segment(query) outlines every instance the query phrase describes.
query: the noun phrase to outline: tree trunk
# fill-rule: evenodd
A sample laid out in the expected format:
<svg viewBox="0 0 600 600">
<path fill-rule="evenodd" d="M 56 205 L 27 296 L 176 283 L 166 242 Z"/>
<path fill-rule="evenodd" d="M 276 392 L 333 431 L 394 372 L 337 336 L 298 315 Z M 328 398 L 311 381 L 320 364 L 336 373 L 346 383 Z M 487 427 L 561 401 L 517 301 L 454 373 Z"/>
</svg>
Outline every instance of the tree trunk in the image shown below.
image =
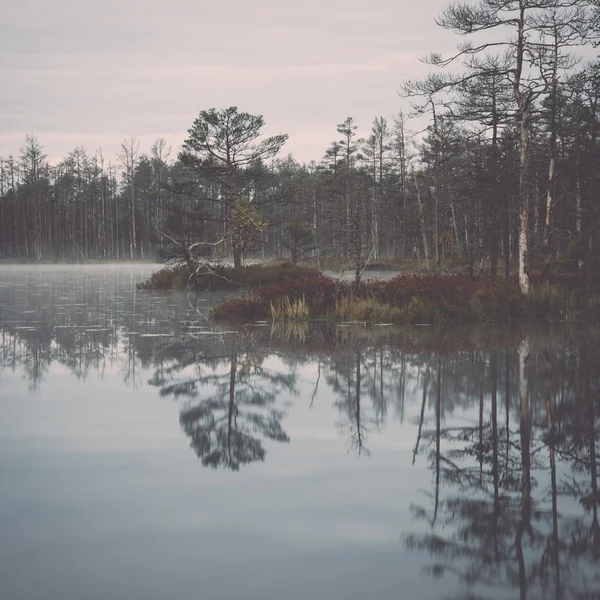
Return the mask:
<svg viewBox="0 0 600 600">
<path fill-rule="evenodd" d="M 242 261 L 241 250 L 238 248 L 234 247 L 233 250 L 234 269 L 236 273 L 240 274 L 242 267 Z"/>
<path fill-rule="evenodd" d="M 529 217 L 529 198 L 528 179 L 529 175 L 528 171 L 529 155 L 528 149 L 529 139 L 529 119 L 528 108 L 524 107 L 521 119 L 521 142 L 520 165 L 520 183 L 519 232 L 519 243 L 518 247 L 519 253 L 519 285 L 522 293 L 526 295 L 529 293 L 528 255 Z"/>
<path fill-rule="evenodd" d="M 417 194 L 417 198 L 419 210 L 421 224 L 422 240 L 424 248 L 425 259 L 428 272 L 430 270 L 429 259 L 429 255 L 425 225 L 424 212 L 421 197 L 420 191 L 416 174 L 415 174 L 413 170 L 413 175 L 415 183 Z"/>
</svg>

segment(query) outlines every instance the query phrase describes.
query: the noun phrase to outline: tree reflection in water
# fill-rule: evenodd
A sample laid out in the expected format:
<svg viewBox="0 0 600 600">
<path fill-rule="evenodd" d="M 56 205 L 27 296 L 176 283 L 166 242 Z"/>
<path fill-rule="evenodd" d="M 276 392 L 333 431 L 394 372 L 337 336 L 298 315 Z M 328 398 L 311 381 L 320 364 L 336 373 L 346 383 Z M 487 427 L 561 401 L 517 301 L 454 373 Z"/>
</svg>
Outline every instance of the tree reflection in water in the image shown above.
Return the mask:
<svg viewBox="0 0 600 600">
<path fill-rule="evenodd" d="M 597 512 L 598 501 L 596 444 L 599 432 L 597 415 L 600 398 L 600 363 L 597 349 L 593 357 L 584 344 L 576 351 L 540 350 L 532 353 L 527 338 L 519 345 L 518 362 L 518 430 L 510 431 L 509 409 L 512 375 L 509 369 L 504 371 L 506 420 L 504 426 L 500 422 L 501 375 L 499 350 L 478 354 L 485 376 L 485 385 L 481 386 L 478 424 L 440 426 L 439 415 L 443 406 L 457 403 L 446 391 L 444 378 L 449 357 L 438 359 L 434 417 L 435 427 L 422 433 L 423 440 L 431 449 L 428 461 L 435 482 L 430 505 L 412 506 L 413 516 L 428 527 L 421 532 L 404 535 L 408 550 L 426 550 L 435 560 L 425 570 L 433 576 L 455 575 L 467 585 L 468 592 L 460 598 L 506 597 L 572 599 L 597 598 L 600 591 L 599 565 L 600 551 Z M 564 501 L 561 514 L 561 497 L 576 497 L 584 513 L 574 511 L 572 502 Z"/>
<path fill-rule="evenodd" d="M 356 347 L 337 354 L 329 363 L 329 372 L 327 380 L 333 391 L 339 399 L 335 400 L 335 404 L 342 416 L 342 420 L 338 424 L 341 433 L 348 436 L 349 442 L 349 448 L 360 456 L 364 454 L 368 456 L 370 452 L 366 446 L 367 435 L 373 425 L 373 419 L 367 418 L 361 399 L 364 384 L 362 380 L 363 374 L 363 354 L 360 348 Z"/>
<path fill-rule="evenodd" d="M 281 424 L 283 412 L 275 408 L 277 396 L 284 390 L 294 392 L 295 380 L 293 374 L 283 374 L 272 371 L 265 365 L 266 355 L 240 349 L 235 341 L 230 344 L 231 355 L 209 358 L 197 357 L 192 373 L 187 362 L 175 363 L 169 370 L 168 380 L 153 378 L 152 383 L 160 385 L 160 396 L 172 396 L 189 400 L 180 413 L 180 423 L 185 434 L 190 437 L 191 445 L 204 465 L 215 468 L 220 467 L 236 470 L 242 465 L 257 461 L 263 461 L 266 453 L 262 440 L 289 442 L 288 437 Z"/>
<path fill-rule="evenodd" d="M 404 409 L 405 389 L 412 380 L 407 375 L 407 364 L 406 353 L 385 343 L 387 337 L 374 335 L 368 344 L 358 331 L 344 327 L 335 333 L 335 344 L 326 352 L 319 356 L 319 374 L 324 369 L 326 381 L 334 395 L 334 405 L 339 412 L 340 418 L 337 424 L 340 434 L 347 439 L 348 449 L 360 456 L 369 456 L 368 439 L 371 432 L 375 433 L 380 430 L 386 419 L 389 405 L 395 402 L 399 420 L 404 420 Z"/>
</svg>

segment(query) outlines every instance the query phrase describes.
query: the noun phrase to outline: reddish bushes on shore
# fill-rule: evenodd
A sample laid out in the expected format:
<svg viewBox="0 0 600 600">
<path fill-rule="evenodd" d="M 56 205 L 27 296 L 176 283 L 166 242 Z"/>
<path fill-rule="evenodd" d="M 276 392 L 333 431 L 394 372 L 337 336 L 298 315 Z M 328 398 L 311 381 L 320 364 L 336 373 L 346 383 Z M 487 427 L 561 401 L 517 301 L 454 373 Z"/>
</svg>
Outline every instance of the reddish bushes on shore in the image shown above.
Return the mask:
<svg viewBox="0 0 600 600">
<path fill-rule="evenodd" d="M 311 318 L 327 317 L 372 322 L 416 323 L 458 322 L 465 323 L 547 318 L 576 320 L 589 317 L 594 318 L 600 317 L 600 303 L 597 297 L 589 297 L 577 287 L 573 288 L 566 284 L 534 285 L 528 298 L 521 293 L 516 281 L 484 276 L 475 278 L 464 275 L 432 275 L 402 274 L 388 281 L 365 280 L 356 288 L 350 284 L 323 277 L 297 279 L 255 289 L 248 297 L 228 301 L 216 307 L 213 314 L 217 318 L 231 318 L 247 320 L 269 318 L 273 313 L 272 308 L 286 298 L 291 302 L 303 300 L 308 307 L 308 313 Z"/>
</svg>

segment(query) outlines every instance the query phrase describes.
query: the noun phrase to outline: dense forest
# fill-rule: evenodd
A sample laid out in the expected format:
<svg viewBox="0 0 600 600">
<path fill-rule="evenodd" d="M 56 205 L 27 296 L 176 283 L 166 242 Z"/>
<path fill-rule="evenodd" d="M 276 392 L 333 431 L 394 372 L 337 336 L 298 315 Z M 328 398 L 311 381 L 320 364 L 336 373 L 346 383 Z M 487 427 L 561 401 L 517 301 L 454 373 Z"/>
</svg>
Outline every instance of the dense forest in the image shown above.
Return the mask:
<svg viewBox="0 0 600 600">
<path fill-rule="evenodd" d="M 519 264 L 521 287 L 526 292 L 530 256 L 549 269 L 561 262 L 574 269 L 586 268 L 600 257 L 600 145 L 600 61 L 577 61 L 572 53 L 584 46 L 592 47 L 598 35 L 593 6 L 581 1 L 480 0 L 479 5 L 458 4 L 448 7 L 437 23 L 465 37 L 454 57 L 427 56 L 433 72 L 423 81 L 406 81 L 399 87 L 412 109 L 389 117 L 375 117 L 370 131 L 360 132 L 351 116 L 332 128 L 332 142 L 321 158 L 304 165 L 282 152 L 287 136 L 262 137 L 263 118 L 230 108 L 201 111 L 178 154 L 160 137 L 145 154 L 134 136 L 124 140 L 116 159 L 78 147 L 56 165 L 50 165 L 36 135 L 27 136 L 19 155 L 0 159 L 0 258 L 40 260 L 150 259 L 167 254 L 175 243 L 214 257 L 233 256 L 236 266 L 252 251 L 263 257 L 324 258 L 367 261 L 388 257 L 419 257 L 427 266 L 451 259 L 508 276 L 511 259 Z M 486 43 L 473 36 L 486 31 Z"/>
</svg>

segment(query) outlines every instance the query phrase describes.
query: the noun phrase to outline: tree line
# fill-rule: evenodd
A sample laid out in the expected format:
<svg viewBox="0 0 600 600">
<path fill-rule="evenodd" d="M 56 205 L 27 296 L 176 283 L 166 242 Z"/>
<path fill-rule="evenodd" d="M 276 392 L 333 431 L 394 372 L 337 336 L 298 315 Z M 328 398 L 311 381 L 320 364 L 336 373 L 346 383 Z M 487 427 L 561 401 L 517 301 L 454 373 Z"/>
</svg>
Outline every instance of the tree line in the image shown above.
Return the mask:
<svg viewBox="0 0 600 600">
<path fill-rule="evenodd" d="M 418 257 L 428 266 L 450 258 L 508 276 L 512 259 L 519 264 L 521 288 L 527 292 L 530 253 L 549 271 L 559 260 L 581 270 L 598 260 L 599 125 L 600 61 L 579 64 L 571 49 L 597 41 L 598 26 L 591 6 L 581 0 L 562 3 L 552 0 L 482 0 L 477 4 L 452 4 L 437 22 L 467 38 L 486 31 L 488 42 L 479 45 L 467 39 L 451 58 L 433 54 L 426 58 L 434 70 L 422 81 L 403 81 L 400 94 L 410 100 L 411 112 L 377 117 L 362 138 L 352 116 L 332 128 L 333 140 L 320 159 L 302 165 L 291 156 L 280 157 L 287 135 L 263 137 L 264 118 L 234 108 L 201 110 L 177 156 L 162 137 L 144 154 L 134 136 L 123 141 L 117 160 L 107 160 L 100 149 L 93 156 L 80 146 L 55 166 L 49 165 L 38 138 L 28 135 L 18 156 L 0 159 L 0 257 L 67 260 L 106 259 L 145 259 L 189 248 L 202 255 L 232 256 L 237 268 L 249 252 L 278 257 L 351 260 L 358 265 L 385 257 Z M 429 119 L 423 131 L 410 130 L 412 117 Z M 460 65 L 455 74 L 444 68 Z"/>
</svg>

